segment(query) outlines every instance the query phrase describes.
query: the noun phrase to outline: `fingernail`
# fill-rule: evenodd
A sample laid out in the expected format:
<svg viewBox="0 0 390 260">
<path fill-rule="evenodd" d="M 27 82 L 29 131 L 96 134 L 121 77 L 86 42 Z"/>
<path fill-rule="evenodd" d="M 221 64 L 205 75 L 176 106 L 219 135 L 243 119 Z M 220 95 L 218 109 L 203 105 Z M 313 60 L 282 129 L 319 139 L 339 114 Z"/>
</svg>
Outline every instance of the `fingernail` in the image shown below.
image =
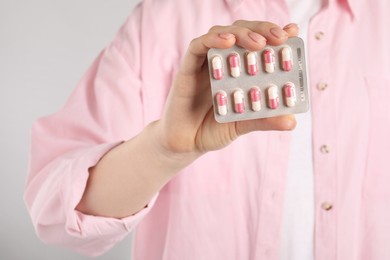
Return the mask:
<svg viewBox="0 0 390 260">
<path fill-rule="evenodd" d="M 288 33 L 278 27 L 274 27 L 270 29 L 271 34 L 277 38 L 281 39 L 280 38 L 288 37 Z"/>
<path fill-rule="evenodd" d="M 295 23 L 289 23 L 291 24 L 287 24 L 284 28 L 285 29 L 289 29 L 293 27 L 299 28 L 297 24 Z"/>
<path fill-rule="evenodd" d="M 235 35 L 230 33 L 222 33 L 218 35 L 220 36 L 219 37 L 227 40 L 235 37 Z"/>
<path fill-rule="evenodd" d="M 263 42 L 267 41 L 266 40 L 263 36 L 259 34 L 254 32 L 250 32 L 248 35 L 252 40 L 258 43 Z"/>
</svg>

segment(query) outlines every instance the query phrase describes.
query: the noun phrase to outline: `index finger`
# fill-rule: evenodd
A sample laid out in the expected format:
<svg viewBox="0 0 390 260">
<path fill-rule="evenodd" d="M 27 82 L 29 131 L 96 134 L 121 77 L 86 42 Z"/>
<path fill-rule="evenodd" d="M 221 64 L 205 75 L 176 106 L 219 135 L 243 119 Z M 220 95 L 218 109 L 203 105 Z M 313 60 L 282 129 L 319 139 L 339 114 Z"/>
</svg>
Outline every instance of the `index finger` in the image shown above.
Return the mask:
<svg viewBox="0 0 390 260">
<path fill-rule="evenodd" d="M 236 39 L 235 35 L 231 33 L 208 33 L 192 40 L 185 55 L 183 63 L 180 72 L 184 74 L 184 75 L 193 74 L 200 72 L 207 56 L 207 53 L 210 48 L 219 48 L 224 49 L 232 47 L 235 43 Z"/>
</svg>

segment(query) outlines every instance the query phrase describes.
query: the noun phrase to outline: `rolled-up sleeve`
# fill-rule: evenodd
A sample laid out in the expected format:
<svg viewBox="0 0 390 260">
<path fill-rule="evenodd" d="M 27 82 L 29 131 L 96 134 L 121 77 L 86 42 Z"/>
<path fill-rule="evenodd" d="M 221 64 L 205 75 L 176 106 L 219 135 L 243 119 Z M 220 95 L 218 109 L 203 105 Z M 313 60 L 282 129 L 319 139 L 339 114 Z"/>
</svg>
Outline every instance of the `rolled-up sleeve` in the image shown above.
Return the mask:
<svg viewBox="0 0 390 260">
<path fill-rule="evenodd" d="M 100 54 L 80 82 L 63 108 L 56 114 L 36 120 L 32 128 L 31 149 L 29 171 L 24 198 L 38 236 L 46 243 L 61 245 L 91 256 L 99 255 L 107 251 L 117 242 L 123 239 L 142 219 L 152 206 L 157 196 L 142 210 L 136 214 L 123 219 L 118 219 L 93 216 L 83 214 L 75 209 L 83 195 L 89 176 L 89 168 L 94 166 L 109 150 L 139 133 L 144 126 L 142 82 L 140 75 L 140 22 L 142 13 L 140 4 L 119 31 L 113 42 Z"/>
</svg>

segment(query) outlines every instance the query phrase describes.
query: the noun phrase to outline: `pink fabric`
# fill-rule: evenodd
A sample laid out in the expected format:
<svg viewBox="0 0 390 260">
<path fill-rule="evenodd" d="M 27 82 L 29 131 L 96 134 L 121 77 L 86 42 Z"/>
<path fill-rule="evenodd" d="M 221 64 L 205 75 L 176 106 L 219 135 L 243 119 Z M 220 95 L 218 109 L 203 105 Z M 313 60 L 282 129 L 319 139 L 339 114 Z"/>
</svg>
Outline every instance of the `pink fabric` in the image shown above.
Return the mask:
<svg viewBox="0 0 390 260">
<path fill-rule="evenodd" d="M 56 114 L 39 120 L 33 125 L 31 160 L 25 199 L 39 237 L 47 243 L 59 244 L 89 255 L 98 255 L 105 252 L 137 226 L 134 241 L 135 260 L 180 259 L 278 259 L 285 183 L 289 150 L 290 132 L 256 132 L 239 138 L 235 143 L 220 151 L 208 153 L 184 170 L 167 185 L 145 209 L 135 215 L 121 220 L 84 215 L 74 210 L 83 193 L 88 176 L 88 169 L 113 147 L 137 134 L 148 123 L 159 118 L 173 77 L 191 39 L 205 33 L 214 24 L 231 24 L 235 19 L 266 20 L 284 25 L 291 21 L 284 1 L 248 0 L 226 0 L 172 1 L 146 0 L 136 8 L 111 45 L 106 48 L 88 71 L 63 109 Z M 311 112 L 313 116 L 313 130 L 315 185 L 315 260 L 390 260 L 390 172 L 389 168 L 390 126 L 390 2 L 383 0 L 329 0 L 311 21 L 308 47 L 311 63 Z M 320 206 L 325 202 L 333 204 L 332 210 L 325 210 Z M 316 87 L 320 83 L 329 84 L 325 90 Z M 324 153 L 323 144 L 330 152 Z"/>
</svg>

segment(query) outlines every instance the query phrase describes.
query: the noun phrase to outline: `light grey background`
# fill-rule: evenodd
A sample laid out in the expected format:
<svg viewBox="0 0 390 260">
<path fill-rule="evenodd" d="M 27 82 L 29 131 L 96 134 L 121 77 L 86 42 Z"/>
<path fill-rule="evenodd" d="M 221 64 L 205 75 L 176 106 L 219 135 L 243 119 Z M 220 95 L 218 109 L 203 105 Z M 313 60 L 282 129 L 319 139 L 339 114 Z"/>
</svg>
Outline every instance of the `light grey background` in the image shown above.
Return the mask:
<svg viewBox="0 0 390 260">
<path fill-rule="evenodd" d="M 0 192 L 0 260 L 63 259 L 90 259 L 65 249 L 45 245 L 37 238 L 22 199 L 26 176 L 29 146 L 29 133 L 32 122 L 38 117 L 53 113 L 61 107 L 79 80 L 93 60 L 110 41 L 131 11 L 140 0 L 74 0 L 60 1 L 38 0 L 34 1 L 22 0 L 0 0 Z M 96 259 L 130 259 L 130 236 L 104 256 Z"/>
</svg>

